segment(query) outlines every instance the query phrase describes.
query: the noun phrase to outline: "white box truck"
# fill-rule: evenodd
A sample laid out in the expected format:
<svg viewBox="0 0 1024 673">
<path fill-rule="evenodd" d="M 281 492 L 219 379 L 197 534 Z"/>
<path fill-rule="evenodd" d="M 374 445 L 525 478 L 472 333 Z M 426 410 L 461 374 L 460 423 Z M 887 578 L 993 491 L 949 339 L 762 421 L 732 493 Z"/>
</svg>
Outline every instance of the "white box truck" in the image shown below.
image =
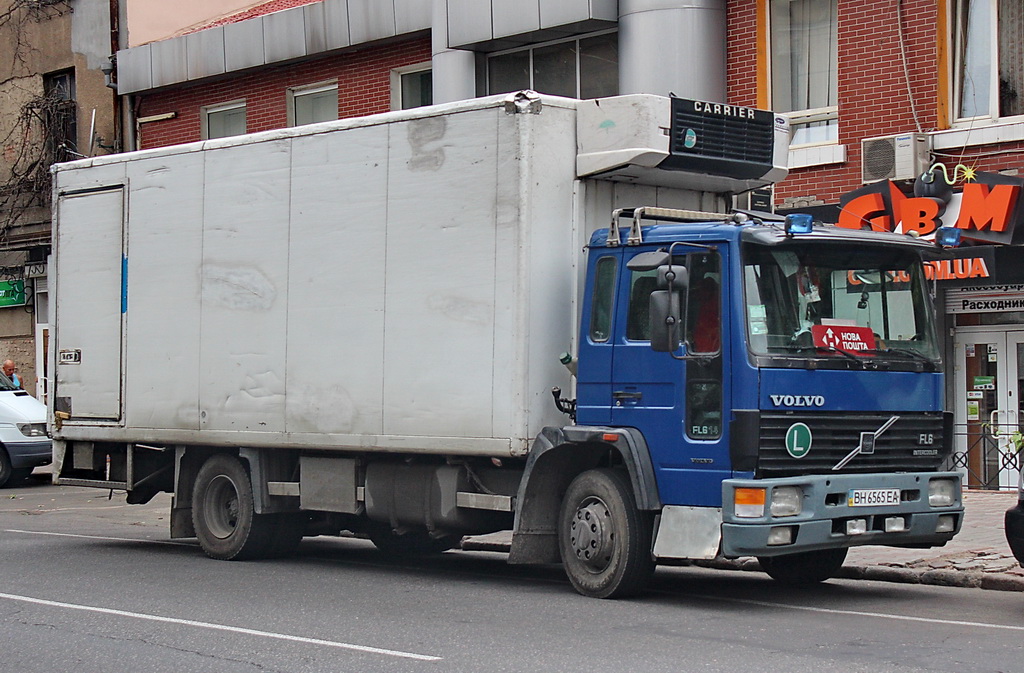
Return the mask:
<svg viewBox="0 0 1024 673">
<path fill-rule="evenodd" d="M 430 553 L 453 548 L 467 534 L 513 529 L 510 563 L 563 562 L 576 590 L 598 598 L 639 592 L 657 560 L 756 554 L 780 580 L 819 581 L 834 573 L 851 544 L 941 544 L 960 527 L 957 477 L 936 472 L 944 451 L 941 376 L 919 257 L 926 244 L 895 236 L 812 227 L 802 234 L 727 211 L 730 195 L 780 179 L 788 146 L 787 122 L 768 112 L 645 95 L 581 101 L 522 93 L 67 163 L 55 167 L 51 426 L 57 483 L 125 490 L 131 504 L 171 492 L 171 537 L 196 536 L 207 555 L 223 560 L 288 554 L 304 535 L 357 533 L 391 553 Z M 870 356 L 887 366 L 867 368 L 842 350 L 774 348 L 804 326 L 775 315 L 774 302 L 806 301 L 807 277 L 838 298 L 822 317 L 847 318 L 846 263 L 869 275 L 898 270 L 914 280 L 886 293 L 885 336 L 914 329 L 921 339 Z M 811 428 L 848 416 L 829 450 L 796 460 L 773 434 L 793 414 Z M 875 454 L 834 473 L 832 453 L 850 453 L 860 432 L 877 430 L 895 399 L 902 414 L 873 445 Z M 877 391 L 852 405 L 833 395 L 854 381 Z M 835 489 L 863 495 L 874 507 L 835 507 Z M 752 292 L 749 262 L 766 277 L 762 299 L 742 297 Z M 906 437 L 927 431 L 937 438 L 924 451 L 908 450 Z M 854 298 L 878 311 L 885 283 Z M 864 520 L 863 534 L 831 531 Z M 697 314 L 701 301 L 716 310 L 710 319 Z M 698 326 L 711 327 L 714 339 L 693 336 Z"/>
</svg>

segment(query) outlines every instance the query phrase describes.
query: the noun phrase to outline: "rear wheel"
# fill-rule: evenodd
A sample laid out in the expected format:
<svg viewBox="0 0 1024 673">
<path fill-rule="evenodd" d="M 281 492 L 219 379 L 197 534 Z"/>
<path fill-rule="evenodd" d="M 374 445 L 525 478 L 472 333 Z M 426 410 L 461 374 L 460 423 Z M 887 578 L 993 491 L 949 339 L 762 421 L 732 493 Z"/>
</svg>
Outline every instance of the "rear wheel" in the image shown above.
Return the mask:
<svg viewBox="0 0 1024 673">
<path fill-rule="evenodd" d="M 778 581 L 792 585 L 804 585 L 820 583 L 836 575 L 844 563 L 848 550 L 845 548 L 804 552 L 771 557 L 757 557 L 762 568 L 769 576 Z"/>
<path fill-rule="evenodd" d="M 648 513 L 639 511 L 626 473 L 620 470 L 594 469 L 582 473 L 573 480 L 564 497 L 559 518 L 559 545 L 563 564 L 570 581 L 578 592 L 586 596 L 601 598 L 623 597 L 637 594 L 642 590 L 653 572 L 655 566 L 651 553 L 652 520 Z"/>
<path fill-rule="evenodd" d="M 201 546 L 209 557 L 221 560 L 243 560 L 275 555 L 273 542 L 278 524 L 273 515 L 259 515 L 255 513 L 250 477 L 238 457 L 226 454 L 217 454 L 209 458 L 199 470 L 193 490 L 193 524 Z"/>
</svg>

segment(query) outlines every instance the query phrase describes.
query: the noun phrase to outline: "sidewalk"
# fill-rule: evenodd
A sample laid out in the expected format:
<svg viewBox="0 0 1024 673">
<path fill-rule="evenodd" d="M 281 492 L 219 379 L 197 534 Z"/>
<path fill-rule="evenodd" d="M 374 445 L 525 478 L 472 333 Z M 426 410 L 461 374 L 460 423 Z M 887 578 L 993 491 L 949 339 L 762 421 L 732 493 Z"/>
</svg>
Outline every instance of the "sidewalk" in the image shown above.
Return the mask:
<svg viewBox="0 0 1024 673">
<path fill-rule="evenodd" d="M 853 547 L 839 576 L 844 578 L 976 588 L 1009 591 L 1024 591 L 1024 571 L 1012 556 L 1005 539 L 1003 521 L 1004 512 L 1016 504 L 1017 492 L 964 491 L 965 517 L 961 532 L 943 547 L 928 549 L 907 549 L 875 546 Z M 462 549 L 508 552 L 512 534 L 506 531 L 490 535 L 465 538 Z M 699 563 L 706 567 L 761 572 L 756 559 L 745 558 L 734 560 L 718 560 Z"/>
</svg>

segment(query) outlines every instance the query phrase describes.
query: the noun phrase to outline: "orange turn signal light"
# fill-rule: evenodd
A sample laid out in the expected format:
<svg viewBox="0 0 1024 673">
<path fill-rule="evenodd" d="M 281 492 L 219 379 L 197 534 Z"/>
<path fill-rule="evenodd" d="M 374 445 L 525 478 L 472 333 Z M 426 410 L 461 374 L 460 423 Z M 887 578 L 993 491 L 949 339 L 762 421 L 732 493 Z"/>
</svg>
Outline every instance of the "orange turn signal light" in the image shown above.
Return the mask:
<svg viewBox="0 0 1024 673">
<path fill-rule="evenodd" d="M 766 497 L 766 490 L 762 488 L 736 488 L 734 494 L 734 502 L 738 505 L 764 505 Z"/>
</svg>

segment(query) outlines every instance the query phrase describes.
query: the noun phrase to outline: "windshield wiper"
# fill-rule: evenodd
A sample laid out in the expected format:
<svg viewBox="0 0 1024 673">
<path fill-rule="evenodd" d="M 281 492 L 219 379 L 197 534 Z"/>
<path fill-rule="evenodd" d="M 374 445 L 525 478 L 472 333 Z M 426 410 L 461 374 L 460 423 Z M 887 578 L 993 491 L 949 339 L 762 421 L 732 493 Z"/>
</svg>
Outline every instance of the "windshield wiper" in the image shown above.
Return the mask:
<svg viewBox="0 0 1024 673">
<path fill-rule="evenodd" d="M 868 349 L 866 352 L 877 354 L 898 354 L 907 356 L 913 359 L 917 359 L 925 363 L 934 364 L 934 361 L 930 358 L 912 349 L 898 348 L 887 348 L 883 349 Z"/>
<path fill-rule="evenodd" d="M 840 355 L 862 366 L 863 368 L 863 359 L 842 350 L 829 346 L 783 346 L 787 351 L 794 352 L 823 351 Z"/>
</svg>

